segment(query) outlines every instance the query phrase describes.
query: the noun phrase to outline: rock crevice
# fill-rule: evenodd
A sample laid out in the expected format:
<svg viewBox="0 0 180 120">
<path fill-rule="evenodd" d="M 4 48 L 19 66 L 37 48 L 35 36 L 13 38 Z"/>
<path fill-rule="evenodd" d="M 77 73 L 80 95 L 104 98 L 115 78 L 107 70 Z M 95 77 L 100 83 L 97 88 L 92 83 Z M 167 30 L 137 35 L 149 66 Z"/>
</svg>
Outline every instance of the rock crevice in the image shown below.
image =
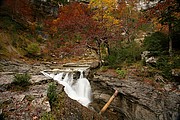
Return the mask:
<svg viewBox="0 0 180 120">
<path fill-rule="evenodd" d="M 180 107 L 179 105 L 180 101 L 180 97 L 179 90 L 177 89 L 173 91 L 166 91 L 164 88 L 164 91 L 160 91 L 151 85 L 146 84 L 144 83 L 140 80 L 134 78 L 121 80 L 119 78 L 106 75 L 102 74 L 96 73 L 93 78 L 91 82 L 93 89 L 94 93 L 94 101 L 101 101 L 101 104 L 104 104 L 110 97 L 110 95 L 112 95 L 114 90 L 118 90 L 119 92 L 118 96 L 113 102 L 109 108 L 109 111 L 113 112 L 114 111 L 119 111 L 113 113 L 115 114 L 119 114 L 123 120 L 129 120 L 176 120 L 178 116 Z"/>
</svg>

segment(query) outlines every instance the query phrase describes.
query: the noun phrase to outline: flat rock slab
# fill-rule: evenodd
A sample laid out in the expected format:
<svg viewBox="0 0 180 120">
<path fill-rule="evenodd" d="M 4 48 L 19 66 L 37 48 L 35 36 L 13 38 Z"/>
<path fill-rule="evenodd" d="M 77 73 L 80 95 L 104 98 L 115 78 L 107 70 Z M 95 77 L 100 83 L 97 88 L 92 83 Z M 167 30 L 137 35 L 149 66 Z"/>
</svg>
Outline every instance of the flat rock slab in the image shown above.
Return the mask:
<svg viewBox="0 0 180 120">
<path fill-rule="evenodd" d="M 1 72 L 0 75 L 0 85 L 3 85 L 12 83 L 14 76 L 14 75 L 8 73 L 7 75 L 5 72 Z"/>
<path fill-rule="evenodd" d="M 40 83 L 41 82 L 51 80 L 43 75 L 34 75 L 32 76 L 31 77 L 30 81 L 33 85 L 35 83 Z"/>
<path fill-rule="evenodd" d="M 51 111 L 50 105 L 48 100 L 47 97 L 47 92 L 48 84 L 44 84 L 42 85 L 37 85 L 29 87 L 29 89 L 25 91 L 14 91 L 16 92 L 9 91 L 1 92 L 0 94 L 0 98 L 1 108 L 3 112 L 4 113 L 8 114 L 8 118 L 6 119 L 13 119 L 24 120 L 22 119 L 29 120 L 33 120 L 31 119 L 35 116 L 39 118 L 44 112 L 48 112 Z"/>
</svg>

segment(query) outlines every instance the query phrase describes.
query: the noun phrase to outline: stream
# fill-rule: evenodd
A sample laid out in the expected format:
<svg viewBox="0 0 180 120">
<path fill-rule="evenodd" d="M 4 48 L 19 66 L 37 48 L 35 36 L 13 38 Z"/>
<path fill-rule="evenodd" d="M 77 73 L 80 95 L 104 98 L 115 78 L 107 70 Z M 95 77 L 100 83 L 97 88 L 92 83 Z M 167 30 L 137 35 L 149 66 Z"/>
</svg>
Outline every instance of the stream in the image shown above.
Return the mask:
<svg viewBox="0 0 180 120">
<path fill-rule="evenodd" d="M 78 68 L 74 69 L 66 69 L 62 70 L 61 68 L 61 72 L 58 72 L 58 69 L 52 71 L 56 73 L 48 73 L 44 71 L 41 71 L 41 73 L 47 77 L 51 78 L 56 81 L 60 84 L 64 86 L 64 90 L 67 95 L 72 99 L 77 101 L 84 106 L 88 107 L 92 100 L 92 95 L 90 83 L 87 78 L 85 78 L 83 74 L 84 72 L 87 68 Z M 80 73 L 77 79 L 72 79 L 74 78 L 73 76 L 75 71 L 78 71 Z"/>
</svg>

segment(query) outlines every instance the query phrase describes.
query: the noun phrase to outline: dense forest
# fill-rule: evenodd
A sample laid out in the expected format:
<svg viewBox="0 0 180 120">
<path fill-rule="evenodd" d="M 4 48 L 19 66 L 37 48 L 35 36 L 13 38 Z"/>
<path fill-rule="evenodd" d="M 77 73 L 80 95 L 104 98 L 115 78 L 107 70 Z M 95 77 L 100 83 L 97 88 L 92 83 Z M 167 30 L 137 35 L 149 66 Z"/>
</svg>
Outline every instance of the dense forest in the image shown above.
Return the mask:
<svg viewBox="0 0 180 120">
<path fill-rule="evenodd" d="M 179 46 L 180 24 L 179 2 L 176 0 L 148 0 L 144 1 L 138 0 L 97 0 L 85 1 L 51 0 L 3 0 L 0 4 L 1 5 L 0 14 L 0 33 L 1 31 L 0 40 L 0 49 L 1 59 L 7 58 L 20 57 L 20 58 L 25 57 L 29 59 L 43 60 L 45 61 L 60 60 L 66 58 L 71 58 L 79 56 L 79 59 L 89 55 L 88 50 L 94 52 L 100 62 L 100 66 L 104 66 L 106 68 L 121 69 L 123 65 L 130 65 L 139 62 L 143 65 L 145 65 L 157 70 L 167 79 L 172 79 L 172 70 L 176 68 L 178 69 L 180 65 Z M 143 58 L 142 53 L 146 54 Z"/>
<path fill-rule="evenodd" d="M 179 120 L 180 116 L 180 55 L 180 11 L 179 0 L 0 0 L 0 99 L 0 119 L 4 120 L 9 119 L 56 120 L 101 120 L 105 119 L 110 120 L 174 120 Z"/>
</svg>

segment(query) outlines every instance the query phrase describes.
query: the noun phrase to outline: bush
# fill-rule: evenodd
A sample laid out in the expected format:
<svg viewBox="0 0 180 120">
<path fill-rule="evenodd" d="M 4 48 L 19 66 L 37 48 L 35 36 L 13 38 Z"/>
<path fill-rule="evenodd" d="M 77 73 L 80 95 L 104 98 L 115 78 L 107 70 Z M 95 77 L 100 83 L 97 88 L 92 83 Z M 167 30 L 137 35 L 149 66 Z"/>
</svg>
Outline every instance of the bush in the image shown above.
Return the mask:
<svg viewBox="0 0 180 120">
<path fill-rule="evenodd" d="M 119 67 L 119 64 L 117 64 L 121 61 L 117 58 L 119 58 L 119 55 L 117 51 L 119 51 L 119 50 L 115 48 L 110 50 L 110 55 L 105 58 L 105 63 L 106 61 L 107 65 L 113 68 L 115 68 Z"/>
<path fill-rule="evenodd" d="M 106 72 L 108 70 L 108 66 L 101 66 L 101 69 L 100 67 L 99 71 L 104 72 Z"/>
<path fill-rule="evenodd" d="M 180 56 L 178 55 L 173 57 L 172 66 L 174 68 L 180 68 Z"/>
<path fill-rule="evenodd" d="M 147 51 L 151 51 L 152 55 L 162 55 L 162 53 L 168 53 L 168 46 L 169 42 L 168 37 L 164 34 L 160 32 L 156 32 L 151 35 L 152 36 L 145 37 L 144 42 L 144 46 Z"/>
<path fill-rule="evenodd" d="M 30 81 L 31 76 L 29 74 L 25 73 L 26 74 L 16 74 L 14 75 L 13 84 L 23 87 L 27 86 L 31 84 Z"/>
<path fill-rule="evenodd" d="M 28 55 L 33 56 L 38 56 L 40 53 L 40 48 L 38 44 L 36 43 L 32 43 L 28 45 L 26 49 L 26 50 L 28 54 Z"/>
<path fill-rule="evenodd" d="M 50 113 L 47 113 L 43 114 L 43 115 L 40 120 L 56 120 L 54 115 L 53 115 Z"/>
<path fill-rule="evenodd" d="M 140 60 L 140 57 L 142 50 L 141 46 L 140 48 L 139 45 L 137 43 L 133 42 L 128 45 L 124 47 L 119 48 L 117 47 L 111 48 L 110 51 L 110 55 L 105 58 L 105 60 L 108 64 L 109 66 L 113 68 L 117 68 L 121 66 L 121 64 L 125 62 L 126 63 L 132 63 L 138 61 L 136 60 Z"/>
<path fill-rule="evenodd" d="M 164 56 L 160 57 L 157 61 L 156 66 L 156 68 L 162 71 L 162 75 L 166 78 L 170 80 L 172 79 L 172 64 L 170 64 L 168 57 Z"/>
<path fill-rule="evenodd" d="M 117 72 L 120 78 L 125 78 L 126 74 L 127 76 L 127 71 L 125 70 L 120 70 L 118 67 L 116 70 L 116 74 Z"/>
<path fill-rule="evenodd" d="M 51 83 L 48 88 L 47 92 L 47 96 L 49 100 L 51 106 L 55 104 L 58 98 L 58 95 L 56 91 L 57 85 L 56 87 L 55 83 Z"/>
</svg>

